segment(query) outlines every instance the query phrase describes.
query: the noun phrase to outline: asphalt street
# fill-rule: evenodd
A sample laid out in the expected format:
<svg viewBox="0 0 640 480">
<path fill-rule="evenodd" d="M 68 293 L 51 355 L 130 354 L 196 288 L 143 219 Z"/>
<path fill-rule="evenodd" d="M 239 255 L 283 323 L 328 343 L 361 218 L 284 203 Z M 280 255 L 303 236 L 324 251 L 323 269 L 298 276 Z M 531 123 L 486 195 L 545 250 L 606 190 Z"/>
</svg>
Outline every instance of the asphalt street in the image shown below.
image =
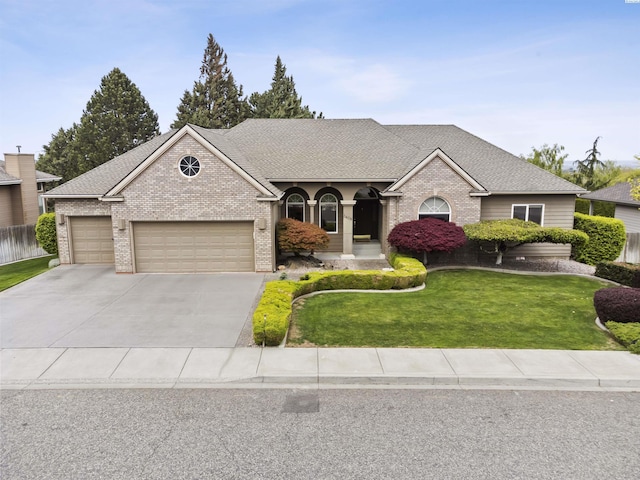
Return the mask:
<svg viewBox="0 0 640 480">
<path fill-rule="evenodd" d="M 311 389 L 233 389 L 43 390 L 9 390 L 1 392 L 1 466 L 3 479 L 258 479 L 365 479 L 455 478 L 528 479 L 635 479 L 640 468 L 640 393 L 613 392 L 469 390 Z"/>
</svg>

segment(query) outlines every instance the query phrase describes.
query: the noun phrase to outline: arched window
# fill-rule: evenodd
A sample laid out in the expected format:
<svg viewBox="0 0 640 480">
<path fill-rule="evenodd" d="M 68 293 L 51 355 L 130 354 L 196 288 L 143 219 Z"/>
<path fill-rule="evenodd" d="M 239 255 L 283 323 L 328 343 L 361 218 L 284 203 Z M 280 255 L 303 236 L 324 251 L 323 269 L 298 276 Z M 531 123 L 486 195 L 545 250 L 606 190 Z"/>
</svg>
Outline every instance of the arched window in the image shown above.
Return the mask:
<svg viewBox="0 0 640 480">
<path fill-rule="evenodd" d="M 338 199 L 334 194 L 327 193 L 320 198 L 319 205 L 320 215 L 319 224 L 323 229 L 329 233 L 338 233 Z"/>
<path fill-rule="evenodd" d="M 428 218 L 426 217 L 441 219 L 439 220 L 450 221 L 451 213 L 451 209 L 448 203 L 442 198 L 434 196 L 429 198 L 422 203 L 419 210 L 419 219 Z"/>
<path fill-rule="evenodd" d="M 289 196 L 286 201 L 286 217 L 289 218 L 301 221 L 304 221 L 305 202 L 303 197 L 299 194 L 295 193 Z"/>
</svg>

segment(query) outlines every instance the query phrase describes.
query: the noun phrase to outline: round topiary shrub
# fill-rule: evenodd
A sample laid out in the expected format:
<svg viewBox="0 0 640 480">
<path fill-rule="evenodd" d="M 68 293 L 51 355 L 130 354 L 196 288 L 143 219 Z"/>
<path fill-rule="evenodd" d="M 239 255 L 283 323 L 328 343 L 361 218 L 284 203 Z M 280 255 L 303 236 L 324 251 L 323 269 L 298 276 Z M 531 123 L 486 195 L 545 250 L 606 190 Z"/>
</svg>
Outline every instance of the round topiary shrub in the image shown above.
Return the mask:
<svg viewBox="0 0 640 480">
<path fill-rule="evenodd" d="M 599 319 L 603 323 L 608 321 L 612 321 L 620 323 L 640 322 L 640 288 L 613 287 L 601 289 L 595 292 L 594 297 L 594 306 Z"/>
<path fill-rule="evenodd" d="M 35 229 L 36 235 L 36 239 L 41 248 L 51 255 L 58 255 L 58 250 L 56 226 L 55 213 L 45 213 L 39 216 Z"/>
</svg>

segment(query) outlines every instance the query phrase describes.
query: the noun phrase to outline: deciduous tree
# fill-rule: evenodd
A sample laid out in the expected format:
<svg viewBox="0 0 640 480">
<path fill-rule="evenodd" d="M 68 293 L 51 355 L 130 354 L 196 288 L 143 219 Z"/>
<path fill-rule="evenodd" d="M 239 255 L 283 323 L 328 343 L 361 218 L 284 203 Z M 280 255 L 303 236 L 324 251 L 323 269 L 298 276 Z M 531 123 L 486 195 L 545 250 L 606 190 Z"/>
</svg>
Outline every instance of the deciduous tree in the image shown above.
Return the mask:
<svg viewBox="0 0 640 480">
<path fill-rule="evenodd" d="M 303 252 L 308 251 L 312 254 L 315 250 L 327 248 L 329 243 L 329 237 L 325 230 L 314 224 L 303 222 L 293 219 L 286 218 L 280 220 L 276 226 L 278 245 L 281 251 L 291 252 L 298 256 Z"/>
<path fill-rule="evenodd" d="M 468 239 L 491 245 L 491 249 L 485 251 L 496 254 L 496 265 L 502 264 L 504 254 L 509 250 L 523 244 L 532 243 L 552 243 L 582 245 L 587 242 L 588 236 L 582 231 L 552 227 L 542 227 L 538 223 L 516 219 L 508 219 L 506 220 L 487 220 L 472 224 L 467 224 L 463 228 Z"/>
<path fill-rule="evenodd" d="M 423 218 L 425 219 L 416 220 L 400 223 L 394 227 L 388 236 L 388 242 L 399 251 L 421 253 L 425 255 L 424 261 L 426 264 L 426 253 L 436 251 L 451 252 L 465 244 L 466 240 L 465 234 L 462 228 L 453 223 L 434 218 Z"/>
<path fill-rule="evenodd" d="M 539 149 L 532 147 L 532 153 L 525 157 L 521 155 L 522 158 L 533 164 L 551 172 L 559 176 L 563 177 L 563 170 L 564 162 L 568 156 L 568 154 L 563 154 L 564 146 L 555 144 L 551 147 L 547 144 L 545 144 Z"/>
</svg>

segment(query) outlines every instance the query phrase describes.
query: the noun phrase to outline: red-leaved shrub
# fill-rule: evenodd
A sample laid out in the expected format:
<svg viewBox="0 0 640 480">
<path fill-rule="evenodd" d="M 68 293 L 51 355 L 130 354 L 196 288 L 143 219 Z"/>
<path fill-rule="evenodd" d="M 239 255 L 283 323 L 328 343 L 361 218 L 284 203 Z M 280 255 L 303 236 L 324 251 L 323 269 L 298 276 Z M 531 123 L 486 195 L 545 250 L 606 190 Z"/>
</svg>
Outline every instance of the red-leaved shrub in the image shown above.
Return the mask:
<svg viewBox="0 0 640 480">
<path fill-rule="evenodd" d="M 428 217 L 423 219 L 405 222 L 397 225 L 393 228 L 388 237 L 389 243 L 400 251 L 427 252 L 437 251 L 450 252 L 464 245 L 466 241 L 466 237 L 462 228 L 458 226 L 454 223 Z"/>
<path fill-rule="evenodd" d="M 640 288 L 613 287 L 601 289 L 595 292 L 594 297 L 594 306 L 599 319 L 603 323 L 608 321 L 612 321 L 621 323 L 640 322 Z"/>
<path fill-rule="evenodd" d="M 327 248 L 329 243 L 329 237 L 326 231 L 314 224 L 303 222 L 293 219 L 286 218 L 279 221 L 276 225 L 277 237 L 278 245 L 281 251 L 291 252 L 298 256 L 301 252 L 308 251 L 312 253 L 316 250 Z"/>
</svg>

